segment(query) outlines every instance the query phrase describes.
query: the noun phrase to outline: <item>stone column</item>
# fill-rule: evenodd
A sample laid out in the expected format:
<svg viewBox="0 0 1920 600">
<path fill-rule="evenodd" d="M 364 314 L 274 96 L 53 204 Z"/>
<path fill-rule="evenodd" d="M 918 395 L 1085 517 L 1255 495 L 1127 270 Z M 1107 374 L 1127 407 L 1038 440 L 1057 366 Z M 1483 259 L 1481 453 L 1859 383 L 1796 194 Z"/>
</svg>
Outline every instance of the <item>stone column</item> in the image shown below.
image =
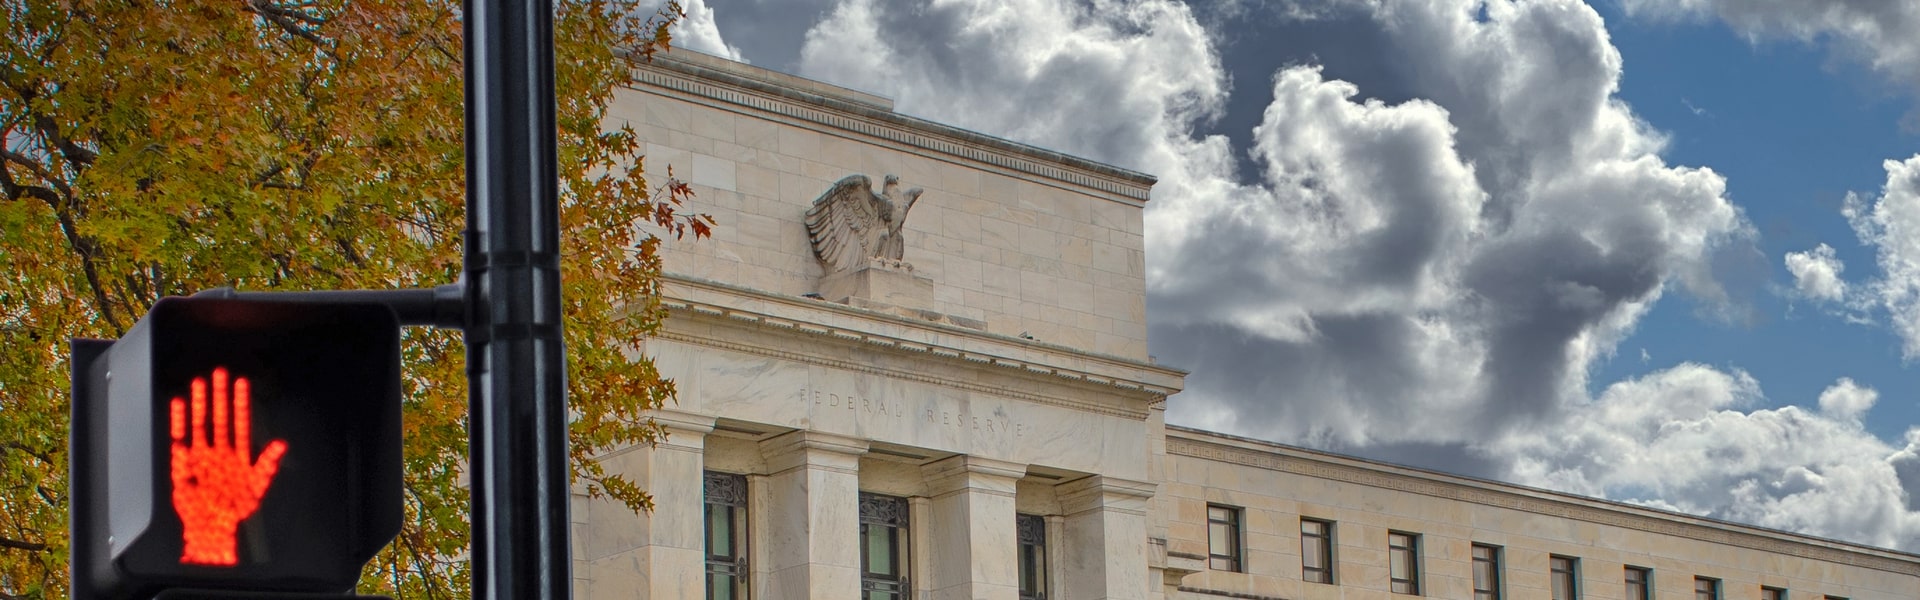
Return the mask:
<svg viewBox="0 0 1920 600">
<path fill-rule="evenodd" d="M 1065 600 L 1145 600 L 1149 597 L 1147 504 L 1155 490 L 1155 484 L 1100 476 L 1093 476 L 1058 485 L 1056 489 L 1065 517 L 1062 543 L 1066 555 L 1058 571 Z"/>
<path fill-rule="evenodd" d="M 906 498 L 910 512 L 910 523 L 909 532 L 911 549 L 907 552 L 909 588 L 913 594 L 910 598 L 921 599 L 929 598 L 933 588 L 931 584 L 933 580 L 929 575 L 935 567 L 934 561 L 937 556 L 932 550 L 933 529 L 928 516 L 932 514 L 931 499 L 923 496 L 911 496 Z"/>
<path fill-rule="evenodd" d="M 752 539 L 753 597 L 764 600 L 801 600 L 813 598 L 858 598 L 859 590 L 858 458 L 868 449 L 866 440 L 812 431 L 797 431 L 766 440 L 760 444 L 769 472 L 755 495 L 762 498 L 764 518 L 754 520 L 765 525 Z"/>
<path fill-rule="evenodd" d="M 930 502 L 927 519 L 930 545 L 930 571 L 926 575 L 933 600 L 1016 600 L 1018 595 L 1017 532 L 1015 517 L 1015 484 L 1025 473 L 1025 465 L 971 456 L 956 456 L 923 466 Z"/>
<path fill-rule="evenodd" d="M 637 514 L 625 505 L 609 499 L 589 500 L 576 543 L 586 561 L 586 598 L 656 599 L 701 598 L 704 578 L 688 577 L 682 574 L 704 572 L 705 556 L 703 505 L 704 441 L 713 427 L 714 417 L 661 409 L 650 415 L 667 430 L 667 437 L 652 448 L 636 447 L 600 458 L 607 473 L 623 475 L 657 499 L 653 512 Z"/>
</svg>

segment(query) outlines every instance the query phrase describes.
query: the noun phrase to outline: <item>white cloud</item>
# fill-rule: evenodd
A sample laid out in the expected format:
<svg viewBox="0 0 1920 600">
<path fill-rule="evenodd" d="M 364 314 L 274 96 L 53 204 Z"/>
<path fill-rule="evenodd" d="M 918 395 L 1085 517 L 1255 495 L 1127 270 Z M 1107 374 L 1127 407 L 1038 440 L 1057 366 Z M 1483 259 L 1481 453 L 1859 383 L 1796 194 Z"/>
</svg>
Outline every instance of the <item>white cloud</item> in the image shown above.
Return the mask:
<svg viewBox="0 0 1920 600">
<path fill-rule="evenodd" d="M 1843 378 L 1823 392 L 1819 414 L 1791 406 L 1774 409 L 1750 409 L 1763 399 L 1758 383 L 1743 371 L 1727 372 L 1696 364 L 1685 364 L 1609 386 L 1597 399 L 1575 406 L 1569 418 L 1550 432 L 1519 433 L 1502 442 L 1505 449 L 1522 457 L 1513 473 L 1522 482 L 1623 499 L 1679 511 L 1891 547 L 1920 545 L 1920 514 L 1914 511 L 1912 492 L 1920 492 L 1920 430 L 1910 433 L 1904 447 L 1891 446 L 1863 430 L 1859 419 L 1878 394 Z"/>
<path fill-rule="evenodd" d="M 1153 350 L 1166 363 L 1194 369 L 1169 418 L 1237 433 L 1411 460 L 1422 464 L 1874 543 L 1919 544 L 1900 478 L 1920 481 L 1920 440 L 1896 449 L 1861 431 L 1858 419 L 1872 390 L 1837 383 L 1827 410 L 1748 409 L 1761 399 L 1758 382 L 1744 373 L 1685 364 L 1588 395 L 1587 374 L 1668 290 L 1677 288 L 1713 306 L 1737 303 L 1713 276 L 1713 257 L 1755 235 L 1713 170 L 1667 165 L 1659 156 L 1666 140 L 1616 97 L 1622 64 L 1596 12 L 1576 0 L 1407 0 L 1391 2 L 1321 0 L 1272 8 L 1276 20 L 1352 13 L 1386 39 L 1380 62 L 1398 65 L 1392 85 L 1412 100 L 1384 103 L 1308 61 L 1232 92 L 1273 98 L 1243 142 L 1258 173 L 1236 173 L 1235 147 L 1228 137 L 1195 133 L 1223 115 L 1231 88 L 1212 36 L 1185 5 L 1165 0 L 1042 1 L 934 0 L 909 4 L 844 0 L 806 33 L 801 74 L 893 97 L 902 111 L 1159 175 L 1146 219 Z"/>
<path fill-rule="evenodd" d="M 1104 160 L 1136 168 L 1180 160 L 1168 145 L 1189 122 L 1214 114 L 1226 93 L 1226 82 L 1202 29 L 1185 5 L 1167 1 L 1096 0 L 1089 3 L 1024 0 L 996 1 L 954 0 L 913 3 L 846 0 L 807 33 L 800 64 L 802 74 L 892 97 L 900 110 L 1050 148 L 1096 155 Z"/>
<path fill-rule="evenodd" d="M 676 46 L 737 61 L 745 60 L 738 48 L 726 42 L 717 26 L 713 9 L 708 6 L 706 0 L 682 0 L 681 5 L 686 16 L 676 23 L 672 31 L 675 36 L 674 42 Z"/>
<path fill-rule="evenodd" d="M 1818 400 L 1818 404 L 1823 414 L 1838 420 L 1857 422 L 1877 402 L 1878 394 L 1875 389 L 1859 386 L 1849 378 L 1841 378 L 1821 393 Z"/>
<path fill-rule="evenodd" d="M 1888 160 L 1882 164 L 1889 175 L 1880 195 L 1871 202 L 1856 194 L 1849 194 L 1843 212 L 1862 242 L 1877 249 L 1877 262 L 1881 275 L 1868 284 L 1861 301 L 1886 311 L 1893 327 L 1903 341 L 1903 357 L 1909 361 L 1920 359 L 1920 154 L 1903 161 Z"/>
<path fill-rule="evenodd" d="M 1801 296 L 1824 302 L 1842 302 L 1846 295 L 1847 283 L 1839 277 L 1844 268 L 1844 263 L 1836 257 L 1834 249 L 1823 243 L 1809 251 L 1787 253 L 1784 258 L 1786 267 L 1794 279 L 1795 290 Z"/>
</svg>

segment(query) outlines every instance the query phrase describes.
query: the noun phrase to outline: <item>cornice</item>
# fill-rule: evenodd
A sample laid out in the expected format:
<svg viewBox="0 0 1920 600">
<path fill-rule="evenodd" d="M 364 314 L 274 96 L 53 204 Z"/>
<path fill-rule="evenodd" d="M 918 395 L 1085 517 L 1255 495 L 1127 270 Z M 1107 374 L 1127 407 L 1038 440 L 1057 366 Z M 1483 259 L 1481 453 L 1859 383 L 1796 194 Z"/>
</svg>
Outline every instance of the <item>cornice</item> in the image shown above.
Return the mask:
<svg viewBox="0 0 1920 600">
<path fill-rule="evenodd" d="M 1232 442 L 1267 443 L 1224 436 L 1220 442 L 1181 436 L 1221 434 L 1169 427 L 1167 453 L 1325 479 L 1576 520 L 1908 575 L 1920 575 L 1920 556 L 1908 559 L 1829 545 L 1843 543 L 1728 523 L 1714 522 L 1683 514 L 1662 515 L 1650 509 L 1627 505 L 1603 506 L 1606 501 L 1569 496 L 1564 499 L 1544 498 L 1534 494 L 1560 494 L 1491 482 L 1482 482 L 1408 469 L 1345 464 L 1287 452 L 1245 448 Z"/>
<path fill-rule="evenodd" d="M 654 334 L 654 338 L 860 373 L 882 378 L 913 381 L 956 389 L 1134 420 L 1144 420 L 1148 414 L 1147 408 L 1088 402 L 1028 392 L 1018 386 L 1000 386 L 984 385 L 972 379 L 931 375 L 924 371 L 882 367 L 862 362 L 830 358 L 817 353 L 796 352 L 779 348 L 774 344 L 759 344 L 669 330 Z M 666 302 L 669 310 L 684 311 L 691 317 L 732 317 L 738 324 L 791 335 L 802 335 L 843 346 L 852 346 L 861 342 L 913 351 L 923 351 L 933 357 L 968 361 L 972 366 L 993 365 L 1014 368 L 1024 367 L 926 351 L 906 345 L 893 344 L 830 330 L 816 330 L 804 325 L 762 320 L 738 313 L 717 311 L 705 306 L 677 306 Z"/>
<path fill-rule="evenodd" d="M 749 77 L 737 72 L 755 68 L 709 57 L 690 58 L 668 52 L 635 69 L 636 89 L 642 85 L 716 102 L 735 111 L 771 114 L 834 135 L 857 134 L 899 145 L 1098 191 L 1139 206 L 1148 200 L 1154 176 L 892 112 L 873 103 L 855 102 L 805 89 L 777 84 L 768 77 Z"/>
<path fill-rule="evenodd" d="M 1210 595 L 1246 600 L 1291 600 L 1283 597 L 1213 589 L 1179 585 L 1176 590 L 1186 593 Z"/>
<path fill-rule="evenodd" d="M 966 365 L 998 367 L 1047 382 L 1086 385 L 1149 403 L 1178 392 L 1187 372 L 1165 366 L 923 320 L 831 302 L 779 294 L 677 274 L 663 274 L 662 305 L 670 311 L 694 317 L 721 318 L 728 322 L 864 345 L 901 350 L 959 362 Z"/>
<path fill-rule="evenodd" d="M 1148 502 L 1157 491 L 1158 485 L 1152 482 L 1125 479 L 1107 476 L 1094 475 L 1057 485 L 1055 489 L 1060 504 L 1064 512 L 1071 515 L 1093 510 L 1103 510 L 1145 515 L 1148 509 Z"/>
</svg>

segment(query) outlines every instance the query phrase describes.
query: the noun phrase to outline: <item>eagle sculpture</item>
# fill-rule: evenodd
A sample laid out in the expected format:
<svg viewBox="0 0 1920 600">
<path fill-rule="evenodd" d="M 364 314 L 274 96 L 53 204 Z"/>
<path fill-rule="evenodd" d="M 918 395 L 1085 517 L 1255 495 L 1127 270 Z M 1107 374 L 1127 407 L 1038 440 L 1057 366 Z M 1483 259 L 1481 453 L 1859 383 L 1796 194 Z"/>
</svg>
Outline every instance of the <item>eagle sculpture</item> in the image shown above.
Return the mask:
<svg viewBox="0 0 1920 600">
<path fill-rule="evenodd" d="M 869 178 L 863 175 L 850 175 L 840 180 L 813 202 L 804 219 L 814 252 L 828 275 L 852 271 L 867 266 L 877 259 L 897 263 L 902 259 L 904 251 L 902 229 L 907 213 L 923 192 L 919 187 L 901 193 L 896 175 L 886 175 L 881 193 L 874 193 Z"/>
</svg>

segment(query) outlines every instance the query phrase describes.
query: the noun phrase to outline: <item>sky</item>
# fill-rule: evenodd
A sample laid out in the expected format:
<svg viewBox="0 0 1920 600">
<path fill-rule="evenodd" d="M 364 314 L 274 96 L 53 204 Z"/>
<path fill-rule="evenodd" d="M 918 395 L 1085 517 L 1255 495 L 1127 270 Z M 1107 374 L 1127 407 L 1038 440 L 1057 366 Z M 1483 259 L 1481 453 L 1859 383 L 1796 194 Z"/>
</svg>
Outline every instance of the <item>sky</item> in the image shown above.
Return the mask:
<svg viewBox="0 0 1920 600">
<path fill-rule="evenodd" d="M 1150 349 L 1160 363 L 1190 370 L 1186 390 L 1168 402 L 1171 423 L 1920 553 L 1920 36 L 1920 0 L 1194 0 L 694 0 L 678 32 L 681 45 L 892 98 L 897 111 L 1157 175 L 1146 217 Z"/>
</svg>

